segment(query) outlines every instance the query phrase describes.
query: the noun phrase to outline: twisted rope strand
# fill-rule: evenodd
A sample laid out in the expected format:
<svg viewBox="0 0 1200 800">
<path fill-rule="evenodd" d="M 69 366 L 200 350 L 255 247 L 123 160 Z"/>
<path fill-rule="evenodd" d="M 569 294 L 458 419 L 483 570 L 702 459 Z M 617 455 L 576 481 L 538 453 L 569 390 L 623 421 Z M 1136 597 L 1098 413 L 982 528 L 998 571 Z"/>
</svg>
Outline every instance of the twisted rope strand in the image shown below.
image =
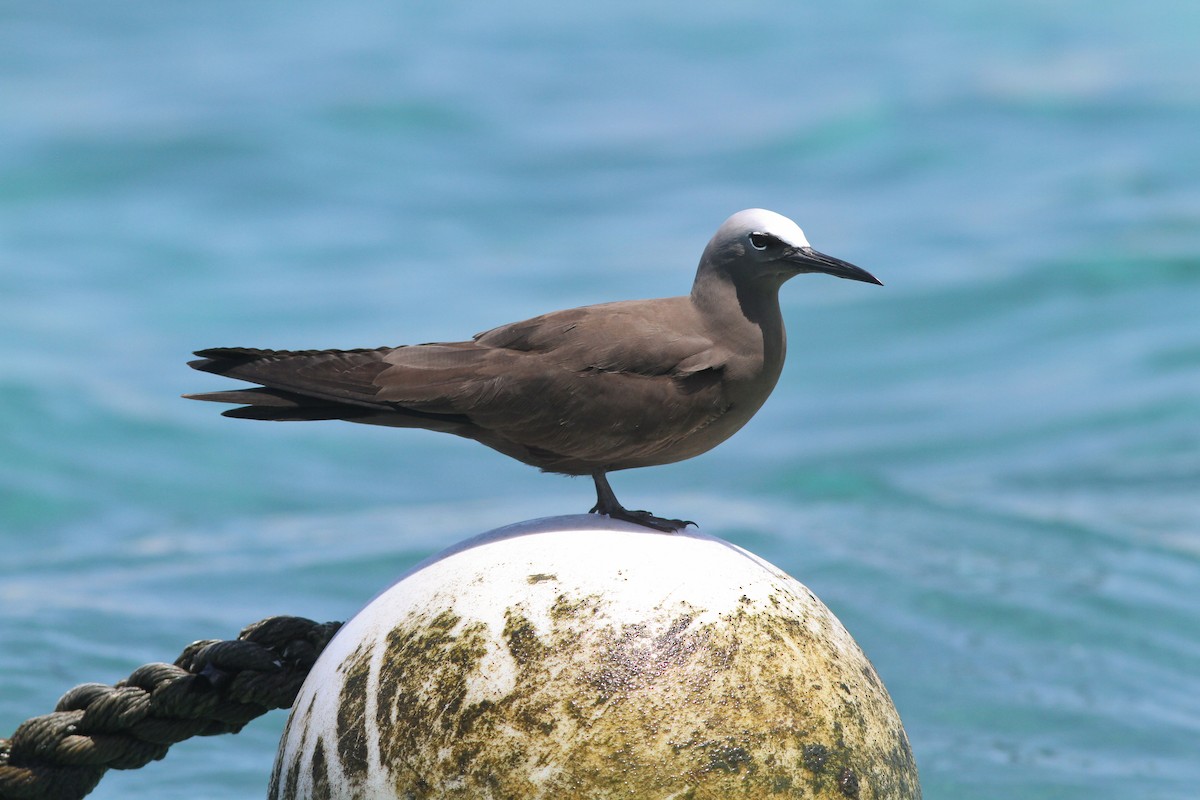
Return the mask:
<svg viewBox="0 0 1200 800">
<path fill-rule="evenodd" d="M 21 724 L 9 739 L 0 739 L 0 800 L 78 800 L 91 792 L 108 769 L 135 769 L 164 757 L 171 745 L 193 736 L 238 732 L 246 723 L 270 710 L 290 707 L 316 659 L 342 624 L 338 622 L 319 623 L 299 617 L 278 616 L 265 619 L 246 627 L 235 640 L 201 640 L 186 646 L 174 664 L 146 664 L 113 686 L 93 682 L 76 686 L 61 697 L 53 713 L 32 718 Z"/>
</svg>

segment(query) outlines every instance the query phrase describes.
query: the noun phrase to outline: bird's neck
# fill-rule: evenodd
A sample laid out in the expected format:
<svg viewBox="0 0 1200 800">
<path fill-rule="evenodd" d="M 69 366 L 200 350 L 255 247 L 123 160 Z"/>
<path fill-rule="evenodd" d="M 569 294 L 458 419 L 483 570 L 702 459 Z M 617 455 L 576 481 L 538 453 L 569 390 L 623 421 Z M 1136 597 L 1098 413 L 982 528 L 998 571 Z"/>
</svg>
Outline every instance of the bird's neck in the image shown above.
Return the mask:
<svg viewBox="0 0 1200 800">
<path fill-rule="evenodd" d="M 779 286 L 774 284 L 748 285 L 737 285 L 724 274 L 711 274 L 695 283 L 691 296 L 692 303 L 709 325 L 710 329 L 731 349 L 752 358 L 760 359 L 762 372 L 776 379 L 781 370 L 786 350 L 786 337 L 778 297 Z"/>
</svg>

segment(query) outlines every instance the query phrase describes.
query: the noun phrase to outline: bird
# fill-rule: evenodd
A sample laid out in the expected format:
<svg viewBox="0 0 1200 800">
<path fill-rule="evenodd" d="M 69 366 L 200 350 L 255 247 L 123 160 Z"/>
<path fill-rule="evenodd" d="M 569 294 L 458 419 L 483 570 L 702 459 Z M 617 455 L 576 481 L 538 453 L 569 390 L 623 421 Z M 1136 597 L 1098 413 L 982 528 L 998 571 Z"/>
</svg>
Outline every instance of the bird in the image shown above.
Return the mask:
<svg viewBox="0 0 1200 800">
<path fill-rule="evenodd" d="M 659 531 L 677 532 L 693 522 L 622 507 L 608 481 L 609 472 L 675 463 L 707 452 L 742 428 L 762 406 L 778 381 L 785 361 L 786 335 L 779 303 L 780 286 L 797 274 L 818 273 L 879 285 L 883 283 L 862 268 L 813 249 L 798 224 L 778 213 L 757 208 L 738 211 L 721 224 L 702 252 L 691 291 L 686 296 L 602 303 L 552 312 L 478 333 L 471 340 L 364 349 L 286 350 L 228 347 L 197 350 L 191 368 L 257 385 L 252 388 L 189 394 L 185 398 L 238 405 L 223 412 L 226 417 L 276 421 L 341 420 L 370 425 L 425 429 L 465 437 L 542 471 L 593 478 L 597 499 L 590 511 Z"/>
</svg>

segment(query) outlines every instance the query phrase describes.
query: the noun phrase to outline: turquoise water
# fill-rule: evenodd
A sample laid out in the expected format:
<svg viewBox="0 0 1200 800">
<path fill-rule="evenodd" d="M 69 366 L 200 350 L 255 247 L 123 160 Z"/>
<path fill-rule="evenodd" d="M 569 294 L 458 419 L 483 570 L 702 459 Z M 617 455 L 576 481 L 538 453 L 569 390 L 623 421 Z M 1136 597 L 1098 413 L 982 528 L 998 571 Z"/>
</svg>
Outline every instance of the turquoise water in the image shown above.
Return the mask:
<svg viewBox="0 0 1200 800">
<path fill-rule="evenodd" d="M 74 1 L 0 8 L 0 685 L 0 734 L 82 681 L 116 681 L 142 662 L 171 659 L 190 639 L 232 636 L 242 625 L 277 612 L 342 620 L 415 561 L 459 539 L 518 519 L 582 511 L 592 503 L 590 482 L 548 476 L 451 437 L 332 424 L 273 426 L 228 420 L 177 395 L 222 386 L 183 365 L 192 349 L 209 346 L 346 347 L 451 339 L 557 307 L 685 292 L 704 241 L 732 210 L 763 205 L 797 219 L 817 248 L 871 269 L 885 288 L 807 276 L 784 288 L 791 354 L 778 390 L 752 424 L 714 452 L 682 464 L 613 476 L 626 503 L 692 519 L 771 560 L 813 588 L 853 632 L 894 694 L 931 798 L 1194 798 L 1200 778 L 1200 53 L 1200 6 L 1189 2 L 855 2 L 806 8 L 787 3 L 436 4 L 97 4 Z M 94 798 L 262 797 L 284 716 L 276 712 L 236 736 L 190 741 L 143 771 L 109 774 Z"/>
</svg>

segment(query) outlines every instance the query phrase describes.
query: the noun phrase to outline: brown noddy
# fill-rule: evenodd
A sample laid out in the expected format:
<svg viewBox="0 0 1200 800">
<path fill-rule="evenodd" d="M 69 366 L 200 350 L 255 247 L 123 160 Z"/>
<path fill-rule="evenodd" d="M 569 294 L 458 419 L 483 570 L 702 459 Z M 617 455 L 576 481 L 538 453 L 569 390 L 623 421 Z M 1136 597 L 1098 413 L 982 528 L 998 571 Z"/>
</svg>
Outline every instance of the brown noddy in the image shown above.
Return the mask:
<svg viewBox="0 0 1200 800">
<path fill-rule="evenodd" d="M 689 523 L 622 508 L 608 482 L 607 472 L 676 462 L 704 453 L 731 436 L 757 412 L 776 385 L 785 358 L 786 338 L 778 300 L 779 287 L 796 274 L 816 272 L 882 285 L 866 270 L 814 250 L 794 221 L 768 210 L 751 209 L 738 212 L 723 223 L 703 251 L 690 296 L 616 302 L 558 311 L 479 333 L 470 341 L 350 350 L 281 351 L 246 348 L 215 348 L 198 351 L 191 367 L 260 385 L 255 388 L 187 395 L 191 399 L 240 404 L 224 416 L 281 421 L 336 419 L 368 424 L 439 431 L 466 437 L 543 471 L 593 477 L 598 499 L 591 511 L 669 532 Z"/>
</svg>

